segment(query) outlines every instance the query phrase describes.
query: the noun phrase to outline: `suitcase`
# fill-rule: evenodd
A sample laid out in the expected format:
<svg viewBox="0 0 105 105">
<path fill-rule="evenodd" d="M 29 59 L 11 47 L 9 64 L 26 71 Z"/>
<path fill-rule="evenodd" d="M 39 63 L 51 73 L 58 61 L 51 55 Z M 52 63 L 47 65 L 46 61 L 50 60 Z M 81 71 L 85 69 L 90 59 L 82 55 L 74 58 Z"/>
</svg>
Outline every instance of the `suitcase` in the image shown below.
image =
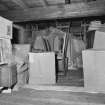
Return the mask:
<svg viewBox="0 0 105 105">
<path fill-rule="evenodd" d="M 16 84 L 17 80 L 17 74 L 16 65 L 14 64 L 10 65 L 1 65 L 0 68 L 0 87 L 6 87 L 10 88 Z"/>
</svg>

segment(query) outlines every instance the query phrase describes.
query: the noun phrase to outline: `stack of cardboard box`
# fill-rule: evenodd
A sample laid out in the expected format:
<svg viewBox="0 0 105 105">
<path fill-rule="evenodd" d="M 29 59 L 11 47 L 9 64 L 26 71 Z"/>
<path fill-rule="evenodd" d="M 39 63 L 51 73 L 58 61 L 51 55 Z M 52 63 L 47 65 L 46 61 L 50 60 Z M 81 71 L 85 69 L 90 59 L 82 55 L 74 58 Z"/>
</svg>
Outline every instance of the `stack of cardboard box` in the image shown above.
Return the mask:
<svg viewBox="0 0 105 105">
<path fill-rule="evenodd" d="M 84 79 L 84 85 L 86 89 L 91 90 L 97 92 L 105 92 L 105 81 L 104 83 L 105 79 L 105 27 L 102 27 L 97 30 L 93 30 L 95 31 L 94 40 L 93 47 L 94 48 L 85 50 L 82 52 L 83 56 L 83 63 Z"/>
</svg>

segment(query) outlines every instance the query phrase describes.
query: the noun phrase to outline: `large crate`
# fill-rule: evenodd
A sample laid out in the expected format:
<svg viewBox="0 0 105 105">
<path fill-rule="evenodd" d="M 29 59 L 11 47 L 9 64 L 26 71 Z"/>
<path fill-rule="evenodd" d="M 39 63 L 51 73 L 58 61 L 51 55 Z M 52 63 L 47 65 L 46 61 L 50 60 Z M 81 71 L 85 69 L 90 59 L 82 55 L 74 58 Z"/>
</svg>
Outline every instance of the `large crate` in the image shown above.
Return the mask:
<svg viewBox="0 0 105 105">
<path fill-rule="evenodd" d="M 56 82 L 56 78 L 55 63 L 55 54 L 53 52 L 50 52 L 46 53 L 29 53 L 29 85 L 44 85 L 48 84 L 46 85 L 55 84 Z"/>
<path fill-rule="evenodd" d="M 89 50 L 85 50 L 82 52 L 83 56 L 83 64 L 84 80 L 84 87 L 89 90 L 91 90 L 97 92 L 105 92 L 105 50 L 97 50 L 91 49 Z"/>
</svg>

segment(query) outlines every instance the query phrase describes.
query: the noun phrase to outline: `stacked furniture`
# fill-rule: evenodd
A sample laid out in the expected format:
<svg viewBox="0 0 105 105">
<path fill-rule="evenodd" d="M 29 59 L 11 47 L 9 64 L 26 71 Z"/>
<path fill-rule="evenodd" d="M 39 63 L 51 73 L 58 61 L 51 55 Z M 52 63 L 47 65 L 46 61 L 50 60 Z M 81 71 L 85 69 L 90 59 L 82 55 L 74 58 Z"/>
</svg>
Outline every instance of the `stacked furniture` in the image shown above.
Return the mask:
<svg viewBox="0 0 105 105">
<path fill-rule="evenodd" d="M 9 88 L 13 86 L 16 82 L 17 81 L 16 76 L 16 65 L 12 62 L 14 62 L 12 58 L 12 46 L 11 42 L 12 36 L 12 21 L 10 21 L 2 17 L 0 17 L 0 87 L 9 87 Z"/>
<path fill-rule="evenodd" d="M 63 75 L 66 75 L 66 71 L 68 70 L 68 64 L 67 53 L 66 55 L 67 51 L 67 47 L 69 38 L 69 35 L 66 33 L 56 28 L 50 27 L 49 29 L 40 31 L 35 33 L 33 36 L 32 47 L 31 45 L 32 52 L 54 52 L 56 57 L 56 65 L 57 73 L 58 75 L 63 73 Z"/>
</svg>

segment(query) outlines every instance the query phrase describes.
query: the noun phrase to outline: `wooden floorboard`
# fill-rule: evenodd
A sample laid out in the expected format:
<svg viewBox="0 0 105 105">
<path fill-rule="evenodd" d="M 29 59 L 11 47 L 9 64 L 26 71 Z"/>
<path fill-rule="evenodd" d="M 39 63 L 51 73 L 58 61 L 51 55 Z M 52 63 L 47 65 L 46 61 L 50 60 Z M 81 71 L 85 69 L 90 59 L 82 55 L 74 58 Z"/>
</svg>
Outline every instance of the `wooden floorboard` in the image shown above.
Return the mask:
<svg viewBox="0 0 105 105">
<path fill-rule="evenodd" d="M 0 94 L 0 105 L 105 105 L 105 94 L 98 94 L 82 93 L 68 92 L 64 92 L 48 91 L 41 91 L 30 89 L 21 89 L 20 91 L 16 92 L 12 92 L 12 94 Z"/>
</svg>

